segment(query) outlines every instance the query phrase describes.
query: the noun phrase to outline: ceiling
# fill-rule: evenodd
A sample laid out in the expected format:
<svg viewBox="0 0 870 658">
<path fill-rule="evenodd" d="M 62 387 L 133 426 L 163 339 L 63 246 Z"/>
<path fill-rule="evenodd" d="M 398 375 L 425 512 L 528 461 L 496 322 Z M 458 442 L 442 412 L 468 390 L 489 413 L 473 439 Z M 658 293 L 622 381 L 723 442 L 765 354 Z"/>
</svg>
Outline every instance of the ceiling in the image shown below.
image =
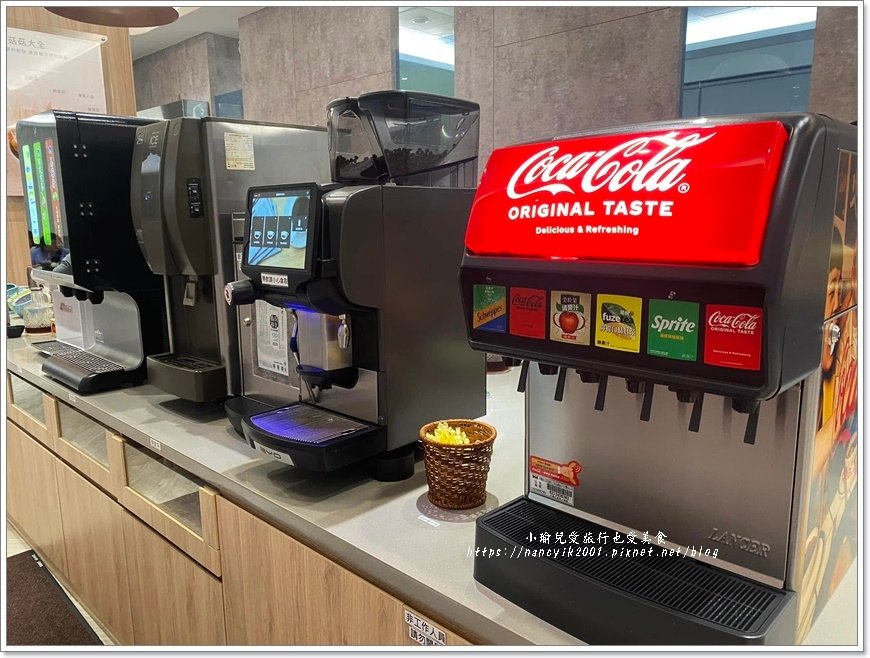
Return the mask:
<svg viewBox="0 0 870 658">
<path fill-rule="evenodd" d="M 175 7 L 181 15 L 174 23 L 153 28 L 135 28 L 130 30 L 132 54 L 135 60 L 181 42 L 198 34 L 209 32 L 238 39 L 238 19 L 262 9 L 262 6 L 217 6 L 215 7 Z"/>
<path fill-rule="evenodd" d="M 399 24 L 401 28 L 424 33 L 443 39 L 447 37 L 452 38 L 454 31 L 453 7 L 399 7 Z"/>
<path fill-rule="evenodd" d="M 697 6 L 688 8 L 687 15 L 686 43 L 689 50 L 702 46 L 706 47 L 753 38 L 797 31 L 811 28 L 815 21 L 817 7 L 807 6 L 729 6 L 725 7 Z"/>
</svg>

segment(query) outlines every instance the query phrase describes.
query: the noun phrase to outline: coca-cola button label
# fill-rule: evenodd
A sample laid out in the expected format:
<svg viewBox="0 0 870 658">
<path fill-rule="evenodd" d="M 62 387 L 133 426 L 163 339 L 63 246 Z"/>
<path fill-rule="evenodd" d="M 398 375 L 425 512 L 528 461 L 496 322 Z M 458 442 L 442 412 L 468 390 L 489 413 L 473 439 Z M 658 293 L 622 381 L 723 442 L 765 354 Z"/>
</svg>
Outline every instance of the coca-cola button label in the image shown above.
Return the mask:
<svg viewBox="0 0 870 658">
<path fill-rule="evenodd" d="M 759 370 L 761 363 L 762 335 L 762 308 L 725 305 L 707 305 L 706 312 L 704 360 L 706 364 L 732 368 L 750 370 Z"/>
<path fill-rule="evenodd" d="M 545 339 L 547 305 L 546 300 L 546 292 L 543 290 L 527 288 L 510 288 L 509 332 L 514 335 L 525 337 L 541 339 Z"/>
<path fill-rule="evenodd" d="M 597 318 L 595 334 L 595 345 L 603 348 L 636 353 L 640 351 L 642 304 L 642 298 L 628 296 L 601 294 L 597 295 Z"/>
</svg>

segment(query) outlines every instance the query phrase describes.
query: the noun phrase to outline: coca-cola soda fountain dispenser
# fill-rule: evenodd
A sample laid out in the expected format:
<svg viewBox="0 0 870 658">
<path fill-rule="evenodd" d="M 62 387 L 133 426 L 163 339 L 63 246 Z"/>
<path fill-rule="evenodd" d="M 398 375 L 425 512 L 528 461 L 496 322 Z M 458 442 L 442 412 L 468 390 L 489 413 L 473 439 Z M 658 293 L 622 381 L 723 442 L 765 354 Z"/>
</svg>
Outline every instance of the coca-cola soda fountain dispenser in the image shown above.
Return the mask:
<svg viewBox="0 0 870 658">
<path fill-rule="evenodd" d="M 857 336 L 857 128 L 814 114 L 735 116 L 638 125 L 498 149 L 487 163 L 470 216 L 460 280 L 471 347 L 521 360 L 519 388 L 526 398 L 525 495 L 477 519 L 476 542 L 503 557 L 476 557 L 475 577 L 480 583 L 588 643 L 792 644 L 801 641 L 857 554 L 856 368 Z"/>
</svg>

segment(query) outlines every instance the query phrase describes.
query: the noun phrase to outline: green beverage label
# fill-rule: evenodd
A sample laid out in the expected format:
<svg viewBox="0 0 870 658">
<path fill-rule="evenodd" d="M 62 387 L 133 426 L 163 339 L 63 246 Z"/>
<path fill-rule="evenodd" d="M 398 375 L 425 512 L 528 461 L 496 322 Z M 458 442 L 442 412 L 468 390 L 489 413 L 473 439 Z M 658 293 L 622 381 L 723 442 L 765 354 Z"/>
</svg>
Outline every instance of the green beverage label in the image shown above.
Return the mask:
<svg viewBox="0 0 870 658">
<path fill-rule="evenodd" d="M 697 360 L 697 348 L 699 328 L 699 304 L 690 302 L 651 299 L 649 303 L 649 314 L 647 338 L 647 353 L 654 356 L 680 360 L 693 361 Z"/>
<path fill-rule="evenodd" d="M 34 163 L 37 185 L 37 197 L 39 204 L 42 232 L 42 240 L 44 244 L 50 245 L 52 241 L 51 234 L 51 221 L 48 202 L 48 192 L 45 173 L 45 168 L 42 153 L 42 146 L 39 141 L 33 144 Z"/>
<path fill-rule="evenodd" d="M 506 287 L 482 284 L 475 284 L 473 288 L 473 309 L 472 328 L 484 331 L 489 331 L 501 333 L 505 333 L 507 329 L 507 318 Z"/>
</svg>

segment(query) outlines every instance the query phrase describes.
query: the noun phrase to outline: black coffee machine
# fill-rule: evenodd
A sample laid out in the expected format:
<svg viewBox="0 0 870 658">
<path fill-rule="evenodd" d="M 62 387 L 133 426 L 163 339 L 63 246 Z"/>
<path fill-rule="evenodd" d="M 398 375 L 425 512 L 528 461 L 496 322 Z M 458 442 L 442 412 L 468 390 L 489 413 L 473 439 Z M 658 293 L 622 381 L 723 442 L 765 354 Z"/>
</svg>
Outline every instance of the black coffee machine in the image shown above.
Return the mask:
<svg viewBox="0 0 870 658">
<path fill-rule="evenodd" d="M 476 182 L 478 105 L 422 93 L 386 91 L 331 102 L 327 117 L 334 184 L 292 184 L 250 189 L 240 270 L 250 279 L 227 285 L 227 301 L 232 304 L 258 303 L 256 355 L 259 364 L 285 376 L 284 398 L 261 404 L 238 420 L 247 441 L 267 455 L 311 471 L 329 471 L 376 456 L 374 477 L 397 480 L 413 474 L 413 449 L 420 426 L 438 418 L 477 417 L 485 413 L 485 363 L 465 343 L 460 301 L 454 281 L 461 258 L 465 225 L 474 193 L 469 187 Z"/>
<path fill-rule="evenodd" d="M 47 247 L 64 250 L 63 260 L 52 270 L 34 268 L 32 278 L 51 288 L 59 339 L 33 344 L 46 357 L 42 371 L 82 394 L 142 383 L 146 377 L 145 357 L 165 350 L 167 338 L 162 279 L 151 272 L 138 247 L 130 214 L 130 172 L 136 128 L 150 122 L 146 119 L 69 112 L 56 110 L 19 121 L 16 128 L 32 253 Z"/>
</svg>

